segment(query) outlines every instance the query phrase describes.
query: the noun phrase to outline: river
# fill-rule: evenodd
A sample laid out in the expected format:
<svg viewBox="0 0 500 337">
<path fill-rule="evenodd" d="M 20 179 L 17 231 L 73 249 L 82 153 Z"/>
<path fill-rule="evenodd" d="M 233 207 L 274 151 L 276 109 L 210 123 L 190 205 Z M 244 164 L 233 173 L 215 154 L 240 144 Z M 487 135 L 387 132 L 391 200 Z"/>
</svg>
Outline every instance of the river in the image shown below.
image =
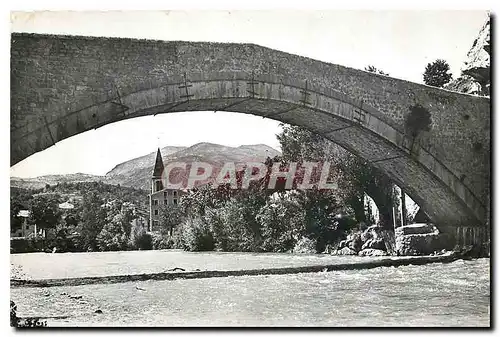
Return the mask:
<svg viewBox="0 0 500 337">
<path fill-rule="evenodd" d="M 17 303 L 19 317 L 40 316 L 47 317 L 48 326 L 341 326 L 475 326 L 486 327 L 490 325 L 490 259 L 461 260 L 444 264 L 438 263 L 419 266 L 381 267 L 373 269 L 280 275 L 248 276 L 162 281 L 151 281 L 42 288 L 11 288 L 11 299 Z M 176 267 L 192 270 L 223 270 L 312 265 L 365 260 L 371 258 L 314 255 L 225 253 L 191 253 L 179 251 L 141 251 L 129 252 L 47 254 L 11 254 L 11 262 L 23 269 L 17 273 L 33 279 L 112 275 L 157 272 Z M 99 309 L 103 313 L 95 313 Z"/>
</svg>

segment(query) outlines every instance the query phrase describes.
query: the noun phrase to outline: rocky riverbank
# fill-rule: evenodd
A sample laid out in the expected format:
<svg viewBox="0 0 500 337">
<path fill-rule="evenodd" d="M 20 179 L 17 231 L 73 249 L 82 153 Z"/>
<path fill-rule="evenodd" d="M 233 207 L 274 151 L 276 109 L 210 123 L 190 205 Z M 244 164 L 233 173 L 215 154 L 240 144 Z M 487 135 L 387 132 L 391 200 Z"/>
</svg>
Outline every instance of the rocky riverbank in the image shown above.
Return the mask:
<svg viewBox="0 0 500 337">
<path fill-rule="evenodd" d="M 347 255 L 370 256 L 380 256 L 395 255 L 394 243 L 395 241 L 393 232 L 385 229 L 377 225 L 373 225 L 362 231 L 354 232 L 348 235 L 346 239 L 341 241 L 336 249 L 327 249 L 326 253 L 329 253 L 333 255 Z"/>
<path fill-rule="evenodd" d="M 452 251 L 465 256 L 477 258 L 482 257 L 489 257 L 489 243 L 461 245 L 455 245 L 454 239 L 447 233 L 441 233 L 434 224 L 417 223 L 397 228 L 393 232 L 377 225 L 373 225 L 361 231 L 352 232 L 334 248 L 328 247 L 325 253 L 335 255 L 379 256 L 384 256 L 388 255 L 397 256 L 416 256 L 437 255 Z"/>
</svg>

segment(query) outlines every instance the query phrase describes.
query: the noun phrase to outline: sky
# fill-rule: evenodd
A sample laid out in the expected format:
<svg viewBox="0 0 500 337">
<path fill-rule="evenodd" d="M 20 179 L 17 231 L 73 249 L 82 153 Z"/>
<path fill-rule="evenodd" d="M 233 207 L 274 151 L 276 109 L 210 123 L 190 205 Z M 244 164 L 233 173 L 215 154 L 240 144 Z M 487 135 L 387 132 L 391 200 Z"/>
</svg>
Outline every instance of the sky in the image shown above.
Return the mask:
<svg viewBox="0 0 500 337">
<path fill-rule="evenodd" d="M 455 79 L 459 75 L 468 51 L 487 17 L 486 11 L 339 11 L 286 10 L 236 11 L 190 11 L 94 12 L 12 12 L 11 17 L 11 32 L 21 32 L 179 40 L 253 43 L 279 50 L 358 69 L 373 65 L 394 77 L 420 83 L 426 64 L 439 58 L 448 61 Z M 84 173 L 103 175 L 119 163 L 154 151 L 159 146 L 190 146 L 200 142 L 208 142 L 231 146 L 250 144 L 266 144 L 279 150 L 276 134 L 280 131 L 279 122 L 249 115 L 222 112 L 204 111 L 175 113 L 137 118 L 112 124 L 68 138 L 41 152 L 35 154 L 10 168 L 10 176 L 33 177 L 49 174 Z"/>
</svg>

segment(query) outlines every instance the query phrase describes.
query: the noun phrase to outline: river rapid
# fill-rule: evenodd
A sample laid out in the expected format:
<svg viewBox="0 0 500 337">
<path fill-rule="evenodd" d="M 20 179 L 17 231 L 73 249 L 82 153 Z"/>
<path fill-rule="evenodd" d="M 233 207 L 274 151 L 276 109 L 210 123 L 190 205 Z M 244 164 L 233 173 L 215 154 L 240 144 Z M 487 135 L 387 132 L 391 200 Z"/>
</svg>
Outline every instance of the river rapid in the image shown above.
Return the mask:
<svg viewBox="0 0 500 337">
<path fill-rule="evenodd" d="M 49 326 L 330 326 L 334 327 L 355 326 L 431 326 L 436 327 L 463 326 L 488 327 L 490 323 L 490 259 L 476 259 L 416 266 L 382 267 L 371 269 L 279 275 L 245 276 L 182 280 L 134 282 L 41 288 L 11 288 L 11 300 L 16 301 L 19 317 L 45 317 Z M 179 251 L 138 251 L 126 252 L 47 254 L 11 254 L 12 278 L 38 279 L 132 274 L 161 272 L 175 267 L 187 270 L 233 270 L 298 266 L 366 261 L 375 258 L 314 255 L 231 253 L 191 253 Z"/>
</svg>

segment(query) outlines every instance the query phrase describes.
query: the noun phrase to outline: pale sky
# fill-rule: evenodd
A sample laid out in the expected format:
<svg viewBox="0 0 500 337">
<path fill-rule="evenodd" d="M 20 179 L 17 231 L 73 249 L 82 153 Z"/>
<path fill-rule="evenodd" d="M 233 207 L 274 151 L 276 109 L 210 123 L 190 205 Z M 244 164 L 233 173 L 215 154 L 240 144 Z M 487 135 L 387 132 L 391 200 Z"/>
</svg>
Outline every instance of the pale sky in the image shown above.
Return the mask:
<svg viewBox="0 0 500 337">
<path fill-rule="evenodd" d="M 21 32 L 142 38 L 169 40 L 232 42 L 249 42 L 279 50 L 349 67 L 361 69 L 368 65 L 373 65 L 394 77 L 420 83 L 426 64 L 440 58 L 449 62 L 454 78 L 459 75 L 468 51 L 487 17 L 486 11 L 290 11 L 223 11 L 63 12 L 16 13 L 12 15 L 11 32 Z M 232 146 L 263 143 L 279 149 L 275 134 L 279 132 L 278 122 L 248 115 L 225 112 L 184 112 L 138 118 L 111 124 L 67 139 L 11 167 L 10 176 L 29 177 L 50 174 L 60 174 L 81 172 L 102 175 L 119 163 L 168 145 L 189 146 L 199 142 L 209 142 Z"/>
</svg>

